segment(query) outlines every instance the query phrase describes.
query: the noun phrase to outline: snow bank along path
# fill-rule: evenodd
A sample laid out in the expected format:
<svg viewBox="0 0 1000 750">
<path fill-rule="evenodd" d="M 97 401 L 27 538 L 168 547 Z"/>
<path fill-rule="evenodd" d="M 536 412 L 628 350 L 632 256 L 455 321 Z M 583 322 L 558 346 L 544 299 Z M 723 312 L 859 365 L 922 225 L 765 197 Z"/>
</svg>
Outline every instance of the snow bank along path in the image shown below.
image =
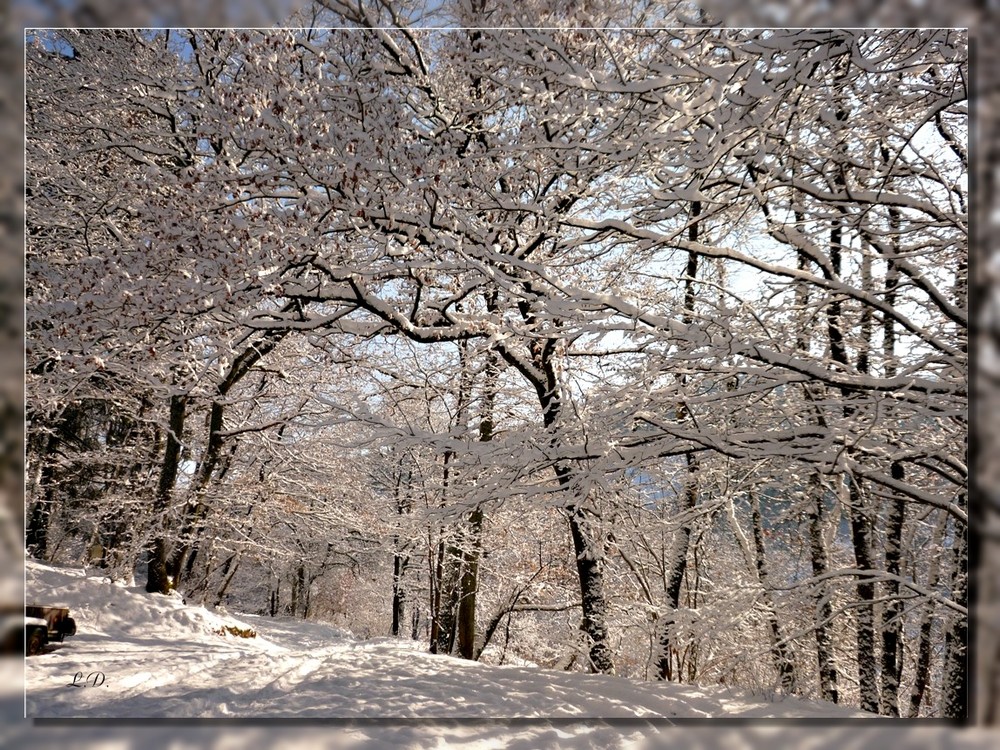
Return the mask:
<svg viewBox="0 0 1000 750">
<path fill-rule="evenodd" d="M 498 667 L 426 653 L 423 643 L 387 638 L 360 640 L 335 627 L 321 623 L 246 615 L 232 616 L 185 605 L 179 596 L 151 595 L 77 569 L 52 567 L 26 562 L 27 589 L 30 599 L 69 606 L 79 626 L 77 635 L 26 661 L 25 709 L 27 717 L 164 718 L 217 717 L 310 718 L 570 718 L 785 717 L 862 717 L 868 714 L 837 706 L 791 699 L 774 702 L 725 689 L 647 682 L 526 667 Z M 255 630 L 256 638 L 244 638 L 225 633 L 225 626 Z"/>
</svg>

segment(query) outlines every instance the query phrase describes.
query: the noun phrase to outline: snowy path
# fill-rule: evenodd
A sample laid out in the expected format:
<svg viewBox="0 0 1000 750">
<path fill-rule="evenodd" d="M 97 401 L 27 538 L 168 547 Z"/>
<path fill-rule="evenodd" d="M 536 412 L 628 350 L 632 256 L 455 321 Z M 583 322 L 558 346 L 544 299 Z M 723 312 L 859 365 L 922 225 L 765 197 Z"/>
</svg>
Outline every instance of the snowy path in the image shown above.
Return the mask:
<svg viewBox="0 0 1000 750">
<path fill-rule="evenodd" d="M 393 639 L 357 640 L 326 624 L 245 615 L 231 617 L 184 605 L 177 597 L 152 597 L 137 589 L 109 584 L 78 571 L 28 564 L 29 591 L 44 591 L 49 601 L 69 604 L 78 623 L 80 633 L 26 663 L 26 710 L 28 717 L 163 718 L 209 717 L 470 719 L 499 718 L 613 719 L 617 718 L 658 719 L 710 717 L 844 717 L 865 715 L 849 709 L 797 700 L 774 702 L 721 689 L 646 682 L 525 667 L 497 667 L 425 653 L 423 644 Z M 226 623 L 255 629 L 257 638 L 241 638 L 216 632 Z M 88 676 L 103 673 L 103 685 L 87 685 Z"/>
</svg>

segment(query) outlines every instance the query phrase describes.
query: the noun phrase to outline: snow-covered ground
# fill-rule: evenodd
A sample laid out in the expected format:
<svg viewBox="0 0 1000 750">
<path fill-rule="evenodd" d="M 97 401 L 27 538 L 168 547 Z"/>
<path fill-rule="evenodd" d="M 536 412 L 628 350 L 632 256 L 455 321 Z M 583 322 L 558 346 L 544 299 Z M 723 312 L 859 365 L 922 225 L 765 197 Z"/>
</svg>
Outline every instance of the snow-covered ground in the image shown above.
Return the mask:
<svg viewBox="0 0 1000 750">
<path fill-rule="evenodd" d="M 68 605 L 79 626 L 77 635 L 26 661 L 26 713 L 28 717 L 120 717 L 444 718 L 448 719 L 549 717 L 553 718 L 864 717 L 862 712 L 832 705 L 787 699 L 775 702 L 725 689 L 647 682 L 526 667 L 498 667 L 426 653 L 423 643 L 387 638 L 358 640 L 342 630 L 321 623 L 246 615 L 231 616 L 185 605 L 179 596 L 156 596 L 73 569 L 50 567 L 28 562 L 26 572 L 28 596 L 42 603 Z M 240 637 L 225 632 L 226 626 L 255 631 L 255 638 Z"/>
<path fill-rule="evenodd" d="M 360 640 L 330 625 L 288 619 L 226 614 L 185 606 L 179 597 L 148 596 L 141 588 L 113 584 L 82 570 L 44 566 L 29 561 L 26 565 L 27 590 L 34 601 L 71 606 L 79 634 L 24 662 L 25 712 L 39 721 L 9 724 L 0 731 L 0 745 L 12 748 L 115 748 L 141 750 L 192 748 L 267 750 L 292 747 L 481 748 L 557 748 L 582 749 L 670 747 L 674 750 L 702 750 L 774 747 L 825 750 L 868 746 L 988 748 L 996 738 L 982 732 L 956 734 L 945 728 L 888 727 L 881 721 L 820 726 L 707 727 L 673 725 L 689 718 L 792 717 L 840 719 L 864 715 L 841 707 L 788 699 L 774 702 L 721 689 L 644 682 L 523 667 L 494 667 L 424 653 L 422 644 L 390 639 Z M 160 722 L 119 725 L 112 720 L 139 718 L 239 717 L 255 720 L 252 725 Z M 254 629 L 254 639 L 219 634 L 225 626 Z M 258 719 L 310 718 L 313 724 L 260 724 Z M 16 661 L 5 660 L 0 680 L 10 690 Z M 110 723 L 63 723 L 63 718 L 112 718 Z M 4 714 L 20 698 L 4 693 Z"/>
</svg>

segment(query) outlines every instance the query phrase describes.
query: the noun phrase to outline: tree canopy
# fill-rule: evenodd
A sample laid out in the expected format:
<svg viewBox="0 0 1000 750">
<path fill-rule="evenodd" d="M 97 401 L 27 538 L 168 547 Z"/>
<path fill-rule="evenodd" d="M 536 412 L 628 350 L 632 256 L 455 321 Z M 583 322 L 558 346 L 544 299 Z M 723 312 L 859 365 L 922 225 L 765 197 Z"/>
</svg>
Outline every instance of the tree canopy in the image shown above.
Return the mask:
<svg viewBox="0 0 1000 750">
<path fill-rule="evenodd" d="M 121 576 L 148 562 L 148 590 L 225 598 L 278 612 L 282 581 L 293 614 L 347 613 L 344 601 L 378 578 L 383 619 L 367 612 L 364 625 L 427 638 L 432 649 L 485 659 L 500 626 L 527 659 L 552 649 L 552 664 L 663 679 L 753 682 L 894 715 L 961 715 L 966 699 L 968 346 L 968 46 L 959 30 L 749 30 L 660 25 L 612 8 L 595 11 L 591 29 L 560 27 L 558 3 L 549 28 L 501 28 L 520 11 L 503 3 L 449 4 L 453 27 L 421 29 L 384 4 L 323 4 L 276 30 L 37 31 L 27 47 L 27 364 L 30 551 L 49 558 L 101 547 L 101 563 Z"/>
</svg>

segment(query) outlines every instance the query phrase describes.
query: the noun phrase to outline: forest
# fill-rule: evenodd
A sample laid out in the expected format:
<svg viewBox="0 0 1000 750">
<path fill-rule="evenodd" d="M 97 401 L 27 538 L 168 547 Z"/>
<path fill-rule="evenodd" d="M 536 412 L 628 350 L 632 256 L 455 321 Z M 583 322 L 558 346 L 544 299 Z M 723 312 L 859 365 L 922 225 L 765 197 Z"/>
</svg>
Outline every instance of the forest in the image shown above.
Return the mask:
<svg viewBox="0 0 1000 750">
<path fill-rule="evenodd" d="M 531 28 L 514 28 L 512 2 L 464 0 L 442 4 L 446 28 L 419 28 L 390 3 L 328 1 L 312 5 L 276 29 L 31 30 L 26 41 L 26 550 L 40 561 L 82 565 L 211 607 L 328 621 L 360 635 L 420 639 L 430 651 L 496 664 L 511 663 L 802 696 L 896 717 L 964 717 L 968 700 L 968 34 L 958 30 L 722 29 L 612 3 L 585 28 L 564 27 L 558 2 Z"/>
</svg>

